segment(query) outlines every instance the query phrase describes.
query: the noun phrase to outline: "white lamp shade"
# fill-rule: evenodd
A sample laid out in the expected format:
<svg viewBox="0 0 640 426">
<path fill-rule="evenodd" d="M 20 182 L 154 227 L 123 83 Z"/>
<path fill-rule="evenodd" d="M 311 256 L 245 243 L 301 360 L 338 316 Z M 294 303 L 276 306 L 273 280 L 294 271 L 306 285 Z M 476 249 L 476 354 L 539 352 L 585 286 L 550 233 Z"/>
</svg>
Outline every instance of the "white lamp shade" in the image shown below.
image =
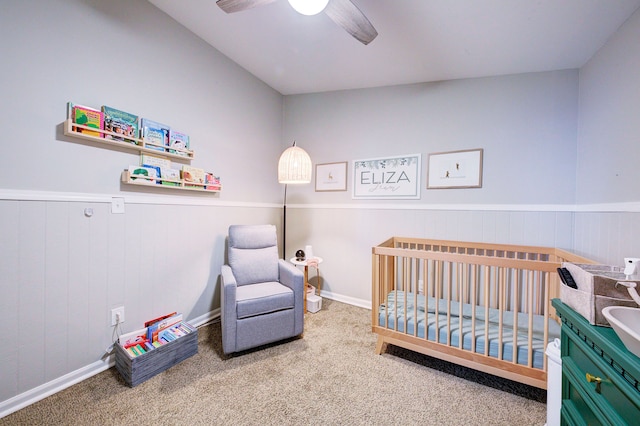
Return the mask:
<svg viewBox="0 0 640 426">
<path fill-rule="evenodd" d="M 329 0 L 288 0 L 291 6 L 299 13 L 306 15 L 315 15 L 323 11 L 327 5 Z"/>
<path fill-rule="evenodd" d="M 312 163 L 309 155 L 302 149 L 296 146 L 292 146 L 285 150 L 280 157 L 278 165 L 278 179 L 279 183 L 288 184 L 302 184 L 311 182 L 312 167 Z"/>
</svg>

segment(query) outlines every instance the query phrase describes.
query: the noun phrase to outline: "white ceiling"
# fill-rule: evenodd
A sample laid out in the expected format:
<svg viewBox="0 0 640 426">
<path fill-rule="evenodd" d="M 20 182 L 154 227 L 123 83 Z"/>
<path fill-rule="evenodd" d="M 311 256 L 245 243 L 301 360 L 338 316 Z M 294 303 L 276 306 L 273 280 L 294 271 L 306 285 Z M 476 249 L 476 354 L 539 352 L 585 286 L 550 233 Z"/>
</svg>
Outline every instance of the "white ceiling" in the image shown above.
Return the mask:
<svg viewBox="0 0 640 426">
<path fill-rule="evenodd" d="M 215 0 L 148 0 L 153 4 L 264 82 L 284 95 L 488 76 L 577 68 L 585 64 L 640 5 L 640 0 L 352 0 L 377 29 L 379 36 L 365 47 L 322 13 L 311 17 L 298 14 L 283 0 L 242 12 L 227 14 L 217 6 Z"/>
</svg>

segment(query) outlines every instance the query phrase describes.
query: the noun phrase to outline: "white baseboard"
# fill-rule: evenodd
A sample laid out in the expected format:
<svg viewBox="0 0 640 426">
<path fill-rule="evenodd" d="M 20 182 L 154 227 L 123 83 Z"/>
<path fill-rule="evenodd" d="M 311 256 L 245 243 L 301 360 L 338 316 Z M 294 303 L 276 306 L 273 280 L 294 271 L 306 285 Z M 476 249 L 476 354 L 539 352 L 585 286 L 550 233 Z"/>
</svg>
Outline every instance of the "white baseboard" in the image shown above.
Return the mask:
<svg viewBox="0 0 640 426">
<path fill-rule="evenodd" d="M 109 356 L 102 360 L 98 361 L 46 383 L 16 396 L 4 401 L 0 402 L 0 419 L 25 407 L 41 400 L 95 375 L 115 365 L 115 356 Z"/>
<path fill-rule="evenodd" d="M 220 317 L 220 308 L 218 308 L 198 317 L 189 320 L 188 323 L 196 327 L 199 327 L 208 323 Z"/>
<path fill-rule="evenodd" d="M 0 402 L 0 419 L 27 406 L 32 404 L 82 381 L 100 373 L 115 365 L 115 357 L 112 355 L 103 359 L 53 380 L 30 390 L 4 401 Z M 214 320 L 220 316 L 220 309 L 219 308 L 188 321 L 193 325 L 197 327 L 208 323 Z"/>
<path fill-rule="evenodd" d="M 0 419 L 19 410 L 102 372 L 114 366 L 116 358 L 112 355 L 77 370 L 15 396 L 7 400 L 0 402 Z M 329 299 L 364 308 L 371 309 L 371 301 L 349 297 L 325 291 L 321 291 L 321 296 Z M 189 323 L 197 327 L 204 325 L 220 317 L 220 308 L 216 309 L 198 317 L 189 320 Z"/>
<path fill-rule="evenodd" d="M 338 294 L 332 293 L 328 291 L 321 290 L 320 296 L 329 299 L 344 303 L 355 306 L 371 310 L 371 300 L 367 300 L 355 298 Z"/>
</svg>

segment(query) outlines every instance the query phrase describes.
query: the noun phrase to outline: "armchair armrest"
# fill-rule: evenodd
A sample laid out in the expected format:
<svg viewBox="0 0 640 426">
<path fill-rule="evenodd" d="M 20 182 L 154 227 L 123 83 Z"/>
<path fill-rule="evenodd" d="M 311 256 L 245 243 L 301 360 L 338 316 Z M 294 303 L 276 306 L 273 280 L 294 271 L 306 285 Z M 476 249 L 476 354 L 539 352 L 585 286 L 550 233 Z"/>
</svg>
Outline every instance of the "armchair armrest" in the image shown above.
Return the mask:
<svg viewBox="0 0 640 426">
<path fill-rule="evenodd" d="M 221 269 L 222 281 L 223 286 L 229 287 L 233 286 L 234 288 L 237 287 L 237 283 L 230 266 L 228 265 L 222 265 Z"/>
<path fill-rule="evenodd" d="M 297 296 L 299 290 L 302 293 L 304 285 L 304 275 L 298 268 L 282 259 L 279 259 L 279 277 L 280 283 L 292 289 Z"/>
<path fill-rule="evenodd" d="M 295 313 L 294 317 L 295 321 L 294 327 L 296 335 L 301 334 L 304 328 L 304 290 L 304 274 L 297 267 L 282 259 L 279 259 L 279 279 L 280 283 L 292 289 L 294 293 L 295 307 L 294 309 Z"/>
<path fill-rule="evenodd" d="M 229 265 L 222 265 L 221 270 L 221 327 L 227 331 L 222 333 L 223 352 L 227 353 L 235 351 L 236 343 L 236 332 L 237 312 L 235 308 L 236 302 L 236 294 L 237 282 Z"/>
</svg>

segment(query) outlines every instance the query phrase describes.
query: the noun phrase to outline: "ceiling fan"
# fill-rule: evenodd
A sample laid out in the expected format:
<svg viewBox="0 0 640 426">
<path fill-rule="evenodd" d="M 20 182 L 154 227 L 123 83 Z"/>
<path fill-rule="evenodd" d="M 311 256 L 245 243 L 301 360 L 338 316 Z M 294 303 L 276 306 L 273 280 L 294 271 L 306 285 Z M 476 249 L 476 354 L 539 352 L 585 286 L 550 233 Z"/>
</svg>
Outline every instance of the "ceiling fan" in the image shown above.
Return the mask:
<svg viewBox="0 0 640 426">
<path fill-rule="evenodd" d="M 292 7 L 297 11 L 303 14 L 309 15 L 313 15 L 324 11 L 331 19 L 364 45 L 368 45 L 378 34 L 376 30 L 363 13 L 349 0 L 318 0 L 314 1 L 306 0 L 288 0 Z M 273 2 L 277 0 L 219 0 L 215 3 L 226 13 L 232 13 L 242 11 Z M 306 6 L 311 6 L 311 9 L 307 9 Z"/>
</svg>

